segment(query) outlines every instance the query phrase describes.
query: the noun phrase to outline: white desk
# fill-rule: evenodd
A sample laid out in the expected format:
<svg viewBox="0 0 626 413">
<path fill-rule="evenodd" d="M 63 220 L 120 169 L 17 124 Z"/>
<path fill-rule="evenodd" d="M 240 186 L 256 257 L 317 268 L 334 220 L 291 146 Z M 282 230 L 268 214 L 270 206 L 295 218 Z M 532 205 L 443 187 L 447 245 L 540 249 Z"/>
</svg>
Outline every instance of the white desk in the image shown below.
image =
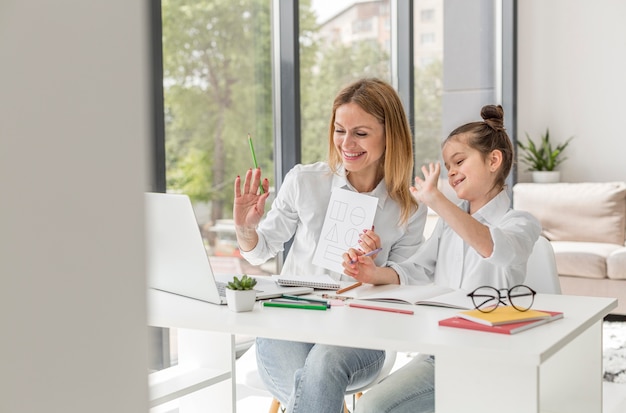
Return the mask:
<svg viewBox="0 0 626 413">
<path fill-rule="evenodd" d="M 427 353 L 436 356 L 436 407 L 438 413 L 459 412 L 525 412 L 602 413 L 602 318 L 617 306 L 617 300 L 608 298 L 563 296 L 537 294 L 534 308 L 565 312 L 563 319 L 511 336 L 437 326 L 438 320 L 454 315 L 457 310 L 422 306 L 397 306 L 414 309 L 415 315 L 409 315 L 338 306 L 326 311 L 262 307 L 258 302 L 253 312 L 233 313 L 225 306 L 218 306 L 157 291 L 149 291 L 149 325 L 221 333 L 232 347 L 232 334 L 237 334 L 339 345 Z M 234 361 L 231 350 L 230 357 L 221 356 L 222 369 L 234 371 Z M 236 410 L 234 376 L 227 387 L 232 391 L 232 411 Z M 206 347 L 206 353 L 215 351 Z"/>
</svg>

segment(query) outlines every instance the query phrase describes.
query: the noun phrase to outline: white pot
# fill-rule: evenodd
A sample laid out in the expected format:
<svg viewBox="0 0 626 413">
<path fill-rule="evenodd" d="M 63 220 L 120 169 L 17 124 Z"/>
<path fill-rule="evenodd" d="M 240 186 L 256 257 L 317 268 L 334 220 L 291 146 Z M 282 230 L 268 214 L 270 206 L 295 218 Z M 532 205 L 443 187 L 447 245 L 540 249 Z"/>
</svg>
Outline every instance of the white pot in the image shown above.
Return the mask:
<svg viewBox="0 0 626 413">
<path fill-rule="evenodd" d="M 532 176 L 533 182 L 538 183 L 555 183 L 560 181 L 560 171 L 533 171 Z"/>
<path fill-rule="evenodd" d="M 235 312 L 240 312 L 251 311 L 254 307 L 256 300 L 256 290 L 232 290 L 227 288 L 225 291 L 227 302 L 229 309 Z"/>
</svg>

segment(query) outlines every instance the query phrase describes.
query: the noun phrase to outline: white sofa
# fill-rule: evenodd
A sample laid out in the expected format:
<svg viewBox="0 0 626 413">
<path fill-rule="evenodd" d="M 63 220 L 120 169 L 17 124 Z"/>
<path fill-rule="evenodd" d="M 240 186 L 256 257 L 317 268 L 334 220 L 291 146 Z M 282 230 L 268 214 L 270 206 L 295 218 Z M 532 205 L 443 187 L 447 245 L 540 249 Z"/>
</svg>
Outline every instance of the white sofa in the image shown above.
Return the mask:
<svg viewBox="0 0 626 413">
<path fill-rule="evenodd" d="M 618 298 L 618 308 L 612 313 L 626 315 L 626 182 L 605 182 L 603 183 L 519 183 L 513 187 L 513 201 L 515 209 L 528 211 L 538 218 L 543 228 L 543 235 L 551 241 L 555 253 L 560 282 L 564 294 L 611 297 Z"/>
</svg>

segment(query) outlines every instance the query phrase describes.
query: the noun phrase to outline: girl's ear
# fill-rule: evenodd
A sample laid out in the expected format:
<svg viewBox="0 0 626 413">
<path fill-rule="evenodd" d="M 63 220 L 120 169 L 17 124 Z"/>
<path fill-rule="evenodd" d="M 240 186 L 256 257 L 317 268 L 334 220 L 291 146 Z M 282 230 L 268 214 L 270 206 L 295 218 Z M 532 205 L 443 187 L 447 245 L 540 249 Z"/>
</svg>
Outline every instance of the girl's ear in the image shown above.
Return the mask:
<svg viewBox="0 0 626 413">
<path fill-rule="evenodd" d="M 489 154 L 488 159 L 490 170 L 492 172 L 496 172 L 499 168 L 502 163 L 503 157 L 502 153 L 500 150 L 496 149 Z"/>
</svg>

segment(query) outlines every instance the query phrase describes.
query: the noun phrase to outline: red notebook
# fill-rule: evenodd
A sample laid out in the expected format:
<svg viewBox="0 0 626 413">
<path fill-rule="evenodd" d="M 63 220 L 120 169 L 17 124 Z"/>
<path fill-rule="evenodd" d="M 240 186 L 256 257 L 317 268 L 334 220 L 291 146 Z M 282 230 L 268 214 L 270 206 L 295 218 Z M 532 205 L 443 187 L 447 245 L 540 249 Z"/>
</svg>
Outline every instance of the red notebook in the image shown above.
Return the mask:
<svg viewBox="0 0 626 413">
<path fill-rule="evenodd" d="M 490 332 L 504 334 L 514 334 L 564 317 L 562 312 L 543 311 L 552 315 L 549 317 L 537 320 L 526 321 L 490 326 L 467 320 L 460 317 L 452 317 L 438 321 L 441 326 L 453 327 L 467 329 Z"/>
</svg>

